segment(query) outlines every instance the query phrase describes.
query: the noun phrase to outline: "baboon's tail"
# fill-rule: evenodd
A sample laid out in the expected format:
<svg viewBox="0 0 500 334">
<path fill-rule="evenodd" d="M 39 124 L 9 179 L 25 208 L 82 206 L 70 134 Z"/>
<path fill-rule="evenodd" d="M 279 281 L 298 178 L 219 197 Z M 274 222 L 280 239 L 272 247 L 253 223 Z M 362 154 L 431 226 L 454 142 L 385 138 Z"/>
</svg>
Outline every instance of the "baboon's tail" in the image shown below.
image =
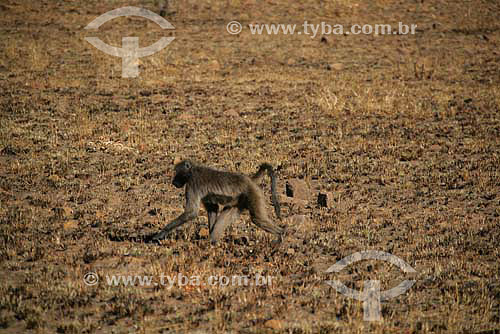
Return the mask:
<svg viewBox="0 0 500 334">
<path fill-rule="evenodd" d="M 275 175 L 273 167 L 269 164 L 268 163 L 264 163 L 260 165 L 259 169 L 252 177 L 252 178 L 255 182 L 259 182 L 262 177 L 266 171 L 271 179 L 271 189 L 272 197 L 271 197 L 274 209 L 276 214 L 279 219 L 281 219 L 281 209 L 276 190 L 276 175 Z"/>
</svg>

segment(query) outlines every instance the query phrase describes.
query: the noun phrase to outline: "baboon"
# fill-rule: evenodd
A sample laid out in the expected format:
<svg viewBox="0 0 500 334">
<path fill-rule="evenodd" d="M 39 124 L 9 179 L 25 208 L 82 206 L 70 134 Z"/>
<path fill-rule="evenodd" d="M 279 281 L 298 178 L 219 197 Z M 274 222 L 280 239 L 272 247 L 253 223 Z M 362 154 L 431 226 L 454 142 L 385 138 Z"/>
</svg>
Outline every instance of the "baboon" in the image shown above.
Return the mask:
<svg viewBox="0 0 500 334">
<path fill-rule="evenodd" d="M 241 212 L 248 209 L 253 223 L 264 230 L 277 236 L 279 242 L 284 230 L 271 222 L 266 209 L 264 195 L 257 183 L 267 171 L 271 179 L 272 202 L 277 216 L 281 219 L 279 203 L 276 192 L 276 178 L 272 166 L 268 164 L 262 164 L 256 174 L 251 177 L 243 174 L 221 171 L 200 165 L 188 160 L 184 160 L 175 166 L 175 174 L 172 182 L 175 187 L 181 188 L 185 185 L 185 211 L 178 217 L 171 222 L 160 232 L 151 237 L 155 241 L 164 239 L 168 233 L 177 227 L 197 217 L 201 204 L 203 204 L 207 212 L 211 242 L 215 243 L 222 235 L 225 227 L 239 218 Z M 224 207 L 219 214 L 220 206 Z"/>
</svg>

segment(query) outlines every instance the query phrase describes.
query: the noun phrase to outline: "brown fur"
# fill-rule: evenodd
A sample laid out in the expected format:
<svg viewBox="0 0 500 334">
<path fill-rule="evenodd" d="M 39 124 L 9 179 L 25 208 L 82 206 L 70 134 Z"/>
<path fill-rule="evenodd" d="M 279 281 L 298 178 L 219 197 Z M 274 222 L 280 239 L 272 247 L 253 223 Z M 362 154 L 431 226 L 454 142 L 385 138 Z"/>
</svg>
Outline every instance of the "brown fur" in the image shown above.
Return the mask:
<svg viewBox="0 0 500 334">
<path fill-rule="evenodd" d="M 272 183 L 273 203 L 278 216 L 280 217 L 275 187 L 275 179 L 272 167 L 268 164 L 262 164 L 257 173 L 251 177 L 242 174 L 217 170 L 196 164 L 188 160 L 184 160 L 176 165 L 173 183 L 178 188 L 185 186 L 185 195 L 186 199 L 185 210 L 182 214 L 170 223 L 160 232 L 153 236 L 153 240 L 159 240 L 165 238 L 168 233 L 175 228 L 197 217 L 201 203 L 206 208 L 208 217 L 211 241 L 215 242 L 221 237 L 225 227 L 238 219 L 242 211 L 249 210 L 252 222 L 257 226 L 281 238 L 283 229 L 272 222 L 268 215 L 263 192 L 255 182 L 263 176 L 266 170 L 271 177 Z M 219 214 L 219 206 L 223 206 L 222 210 Z"/>
</svg>

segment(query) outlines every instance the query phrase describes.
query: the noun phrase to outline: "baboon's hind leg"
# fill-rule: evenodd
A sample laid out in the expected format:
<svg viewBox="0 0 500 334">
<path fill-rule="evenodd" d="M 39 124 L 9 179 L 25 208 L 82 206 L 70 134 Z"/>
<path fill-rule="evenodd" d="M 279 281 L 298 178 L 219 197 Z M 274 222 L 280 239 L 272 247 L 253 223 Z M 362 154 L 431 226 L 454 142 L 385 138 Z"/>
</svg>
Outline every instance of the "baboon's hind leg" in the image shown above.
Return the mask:
<svg viewBox="0 0 500 334">
<path fill-rule="evenodd" d="M 251 219 L 254 224 L 262 229 L 275 235 L 281 238 L 284 231 L 283 229 L 272 222 L 268 216 L 265 206 L 265 203 L 262 194 L 254 192 L 248 200 L 248 208 L 250 213 Z"/>
<path fill-rule="evenodd" d="M 224 208 L 217 218 L 215 223 L 210 231 L 210 238 L 212 243 L 216 243 L 222 236 L 226 227 L 230 225 L 240 217 L 240 211 L 238 207 L 233 206 L 229 206 Z"/>
<path fill-rule="evenodd" d="M 251 215 L 252 222 L 257 226 L 264 230 L 273 234 L 280 237 L 284 232 L 283 228 L 280 227 L 273 223 L 268 219 L 263 218 L 256 215 Z"/>
</svg>

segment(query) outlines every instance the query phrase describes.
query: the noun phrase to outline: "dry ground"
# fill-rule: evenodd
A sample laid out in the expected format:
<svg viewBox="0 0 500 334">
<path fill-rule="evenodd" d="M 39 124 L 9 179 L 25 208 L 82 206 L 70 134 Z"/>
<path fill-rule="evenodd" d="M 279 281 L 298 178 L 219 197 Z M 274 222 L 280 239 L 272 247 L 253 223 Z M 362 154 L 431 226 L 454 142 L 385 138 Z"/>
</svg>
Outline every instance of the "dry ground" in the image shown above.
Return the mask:
<svg viewBox="0 0 500 334">
<path fill-rule="evenodd" d="M 82 39 L 93 34 L 114 45 L 120 45 L 122 36 L 138 36 L 143 47 L 165 35 L 157 25 L 140 18 L 118 18 L 91 33 L 82 29 L 98 15 L 120 6 L 135 5 L 159 12 L 159 1 L 98 1 L 82 2 L 1 0 L 0 9 L 0 333 L 232 333 L 432 333 L 500 333 L 499 241 L 500 237 L 500 59 L 499 1 L 458 1 L 335 0 L 331 1 L 171 1 L 166 17 L 177 29 L 167 33 L 177 38 L 163 51 L 141 60 L 139 78 L 121 79 L 121 60 L 102 53 Z M 170 185 L 173 161 L 188 156 L 212 166 L 249 173 L 265 160 L 279 167 L 279 189 L 284 205 L 282 224 L 290 233 L 280 248 L 270 246 L 271 237 L 251 226 L 247 215 L 229 229 L 220 245 L 209 245 L 204 215 L 159 245 L 143 244 L 139 236 L 157 231 L 182 211 L 182 192 Z M 246 29 L 235 37 L 224 30 L 231 19 L 246 23 L 301 23 L 364 24 L 405 22 L 418 24 L 417 35 L 308 37 L 303 35 L 254 36 Z M 274 276 L 273 285 L 240 287 L 174 286 L 108 286 L 105 275 L 161 275 L 223 275 Z M 364 322 L 362 303 L 345 297 L 324 283 L 334 278 L 359 291 L 367 279 L 381 280 L 384 291 L 409 278 L 417 282 L 406 294 L 382 303 L 383 322 Z M 412 276 L 383 261 L 366 261 L 354 264 L 335 275 L 324 271 L 341 258 L 361 250 L 382 250 L 400 257 L 417 270 Z M 294 178 L 306 179 L 313 190 L 306 206 L 284 196 L 285 181 Z M 319 191 L 334 194 L 329 208 L 319 208 L 315 201 Z M 95 271 L 101 279 L 96 286 L 84 285 L 83 275 Z"/>
</svg>

